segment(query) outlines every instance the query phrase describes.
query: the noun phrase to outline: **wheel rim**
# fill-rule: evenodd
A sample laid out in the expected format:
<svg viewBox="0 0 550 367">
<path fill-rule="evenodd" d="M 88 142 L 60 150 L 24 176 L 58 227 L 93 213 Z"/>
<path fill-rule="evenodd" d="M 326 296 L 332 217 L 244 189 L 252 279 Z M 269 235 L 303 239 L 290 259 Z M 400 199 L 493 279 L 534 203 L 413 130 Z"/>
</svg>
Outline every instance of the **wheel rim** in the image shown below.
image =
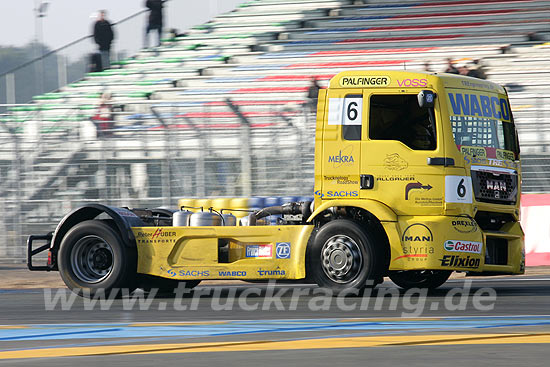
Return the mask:
<svg viewBox="0 0 550 367">
<path fill-rule="evenodd" d="M 71 267 L 76 277 L 83 282 L 92 283 L 97 283 L 107 278 L 112 271 L 113 267 L 113 250 L 110 244 L 100 237 L 92 235 L 79 239 L 74 245 L 71 258 Z"/>
<path fill-rule="evenodd" d="M 349 237 L 344 235 L 335 235 L 327 240 L 323 246 L 321 252 L 321 262 L 324 273 L 333 281 L 339 283 L 346 283 L 351 281 L 359 275 L 363 264 L 363 256 L 360 248 L 356 241 Z"/>
</svg>

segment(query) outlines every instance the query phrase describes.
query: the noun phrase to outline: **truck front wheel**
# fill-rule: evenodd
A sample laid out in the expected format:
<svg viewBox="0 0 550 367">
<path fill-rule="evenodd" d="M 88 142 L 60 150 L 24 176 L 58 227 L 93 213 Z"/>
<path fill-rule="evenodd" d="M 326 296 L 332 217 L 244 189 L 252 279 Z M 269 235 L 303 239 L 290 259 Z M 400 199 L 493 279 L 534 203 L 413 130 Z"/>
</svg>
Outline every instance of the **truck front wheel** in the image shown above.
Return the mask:
<svg viewBox="0 0 550 367">
<path fill-rule="evenodd" d="M 416 288 L 421 288 L 434 289 L 442 285 L 447 281 L 451 274 L 451 271 L 435 270 L 422 270 L 414 271 L 392 271 L 389 275 L 390 279 L 398 286 L 405 289 Z"/>
<path fill-rule="evenodd" d="M 99 292 L 105 292 L 105 296 L 109 297 L 114 289 L 119 293 L 115 296 L 122 296 L 121 288 L 127 288 L 129 293 L 136 287 L 132 286 L 135 280 L 137 263 L 137 256 L 136 249 L 125 246 L 118 233 L 106 223 L 100 220 L 88 220 L 78 224 L 69 230 L 63 239 L 60 246 L 58 260 L 60 275 L 67 286 L 72 290 L 82 296 L 93 297 Z"/>
<path fill-rule="evenodd" d="M 362 226 L 355 222 L 345 219 L 340 219 L 329 222 L 318 231 L 308 251 L 308 276 L 320 286 L 328 288 L 335 292 L 351 288 L 360 289 L 366 286 L 375 286 L 377 281 L 384 275 L 384 253 L 378 244 L 374 241 L 374 237 L 368 234 Z"/>
</svg>

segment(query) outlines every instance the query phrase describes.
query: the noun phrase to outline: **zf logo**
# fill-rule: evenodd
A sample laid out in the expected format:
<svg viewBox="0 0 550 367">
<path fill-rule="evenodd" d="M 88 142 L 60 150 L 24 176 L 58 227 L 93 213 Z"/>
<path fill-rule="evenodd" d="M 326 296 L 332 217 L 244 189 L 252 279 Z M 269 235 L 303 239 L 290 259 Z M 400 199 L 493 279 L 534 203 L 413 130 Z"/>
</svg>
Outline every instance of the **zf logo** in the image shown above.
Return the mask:
<svg viewBox="0 0 550 367">
<path fill-rule="evenodd" d="M 286 259 L 290 258 L 291 250 L 290 243 L 286 242 L 279 242 L 281 243 L 276 243 L 276 258 L 281 259 Z"/>
</svg>

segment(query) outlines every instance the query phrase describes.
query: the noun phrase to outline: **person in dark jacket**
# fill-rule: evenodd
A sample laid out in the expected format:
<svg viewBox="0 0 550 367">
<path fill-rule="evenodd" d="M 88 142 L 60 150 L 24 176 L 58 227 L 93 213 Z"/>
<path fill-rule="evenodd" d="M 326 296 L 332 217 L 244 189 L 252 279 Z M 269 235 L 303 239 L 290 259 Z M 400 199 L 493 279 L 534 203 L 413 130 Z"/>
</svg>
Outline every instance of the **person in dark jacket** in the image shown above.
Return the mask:
<svg viewBox="0 0 550 367">
<path fill-rule="evenodd" d="M 481 65 L 479 60 L 475 60 L 475 61 L 464 64 L 459 67 L 460 74 L 480 79 L 486 79 L 487 77 Z"/>
<path fill-rule="evenodd" d="M 150 10 L 149 15 L 148 23 L 146 29 L 144 41 L 144 47 L 147 48 L 149 44 L 149 32 L 155 30 L 157 31 L 158 35 L 158 41 L 157 46 L 160 46 L 161 42 L 161 38 L 163 25 L 163 6 L 166 0 L 146 0 L 145 6 Z"/>
<path fill-rule="evenodd" d="M 308 100 L 307 102 L 312 110 L 315 110 L 317 106 L 318 96 L 320 88 L 318 77 L 314 76 L 311 80 L 311 84 L 308 90 L 307 94 Z"/>
<path fill-rule="evenodd" d="M 110 52 L 111 44 L 114 38 L 114 33 L 111 26 L 110 22 L 105 19 L 106 15 L 106 11 L 102 9 L 99 13 L 98 19 L 95 23 L 93 32 L 95 43 L 98 45 L 101 56 L 102 65 L 102 69 L 106 69 L 110 68 Z"/>
<path fill-rule="evenodd" d="M 458 69 L 459 68 L 456 68 L 452 59 L 451 58 L 447 58 L 447 63 L 448 65 L 446 70 L 444 71 L 445 73 L 458 74 L 460 73 Z"/>
</svg>

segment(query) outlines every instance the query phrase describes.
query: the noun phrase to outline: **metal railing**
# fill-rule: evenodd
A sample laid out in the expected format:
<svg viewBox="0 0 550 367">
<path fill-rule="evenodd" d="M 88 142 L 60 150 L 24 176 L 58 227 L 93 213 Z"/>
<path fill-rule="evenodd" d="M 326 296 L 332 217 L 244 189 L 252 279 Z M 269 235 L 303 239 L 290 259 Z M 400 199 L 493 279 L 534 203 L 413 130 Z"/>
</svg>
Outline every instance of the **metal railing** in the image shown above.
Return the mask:
<svg viewBox="0 0 550 367">
<path fill-rule="evenodd" d="M 44 111 L 31 111 L 33 120 L 27 118 L 23 128 L 16 121 L 0 123 L 0 191 L 2 216 L 0 220 L 0 229 L 4 234 L 0 249 L 0 261 L 20 262 L 24 260 L 24 245 L 27 235 L 52 231 L 59 220 L 72 209 L 87 202 L 99 202 L 117 206 L 142 207 L 177 206 L 177 199 L 184 197 L 218 197 L 311 195 L 313 191 L 314 122 L 311 115 L 304 114 L 301 107 L 295 110 L 267 105 L 268 116 L 239 118 L 239 108 L 226 101 L 226 110 L 235 109 L 236 115 L 230 119 L 188 118 L 181 106 L 151 105 L 151 114 L 157 118 L 132 118 L 132 112 L 114 112 L 115 119 L 113 127 L 103 130 L 86 115 L 79 121 L 48 119 Z"/>
<path fill-rule="evenodd" d="M 11 113 L 11 121 L 0 122 L 0 209 L 4 214 L 0 220 L 0 230 L 5 234 L 0 249 L 0 261 L 24 261 L 24 240 L 29 234 L 50 232 L 62 216 L 85 202 L 99 202 L 117 206 L 141 207 L 176 206 L 179 197 L 308 196 L 313 193 L 315 117 L 302 106 L 287 107 L 270 105 L 253 107 L 266 112 L 261 116 L 251 116 L 241 107 L 227 100 L 216 110 L 206 105 L 195 110 L 200 117 L 190 117 L 189 108 L 174 103 L 152 102 L 133 102 L 142 109 L 148 105 L 149 113 L 135 113 L 129 103 L 125 112 L 113 112 L 114 124 L 105 130 L 90 120 L 96 110 L 70 110 L 58 115 L 55 110 L 39 110 Z M 547 141 L 541 140 L 550 129 L 541 129 L 542 120 L 533 121 L 518 114 L 517 123 L 520 136 L 536 132 L 539 139 L 523 143 L 523 193 L 550 192 L 550 155 Z M 220 109 L 233 114 L 223 118 L 207 117 Z M 18 118 L 26 122 L 22 127 Z"/>
</svg>

